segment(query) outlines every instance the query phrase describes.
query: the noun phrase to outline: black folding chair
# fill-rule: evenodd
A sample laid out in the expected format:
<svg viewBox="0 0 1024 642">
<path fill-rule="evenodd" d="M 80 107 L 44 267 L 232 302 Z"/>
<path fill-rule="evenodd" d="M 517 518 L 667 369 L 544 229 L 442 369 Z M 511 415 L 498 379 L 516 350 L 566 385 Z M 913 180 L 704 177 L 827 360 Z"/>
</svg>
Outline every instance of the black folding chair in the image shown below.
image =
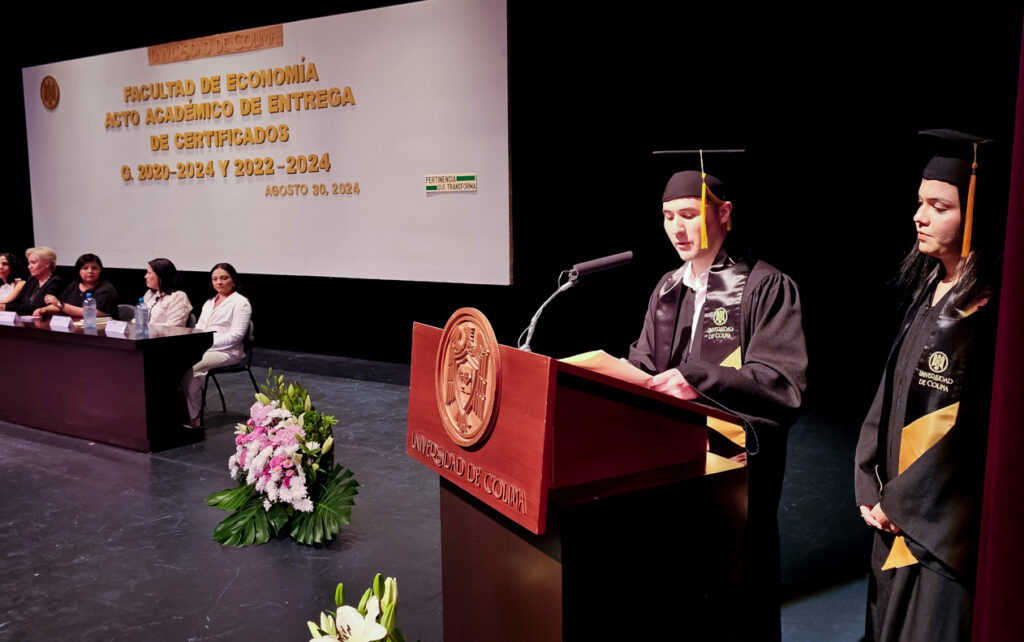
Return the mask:
<svg viewBox="0 0 1024 642">
<path fill-rule="evenodd" d="M 224 374 L 246 372 L 249 376 L 255 392 L 260 392 L 251 369 L 254 346 L 254 326 L 250 319 L 247 331 L 242 343 L 244 352 L 243 357 L 240 361 L 234 364 L 213 368 L 208 371 L 203 383 L 200 422 L 204 421 L 208 383 L 212 379 L 217 389 L 222 406 L 222 411 L 226 411 L 226 405 L 223 393 L 216 376 Z"/>
</svg>

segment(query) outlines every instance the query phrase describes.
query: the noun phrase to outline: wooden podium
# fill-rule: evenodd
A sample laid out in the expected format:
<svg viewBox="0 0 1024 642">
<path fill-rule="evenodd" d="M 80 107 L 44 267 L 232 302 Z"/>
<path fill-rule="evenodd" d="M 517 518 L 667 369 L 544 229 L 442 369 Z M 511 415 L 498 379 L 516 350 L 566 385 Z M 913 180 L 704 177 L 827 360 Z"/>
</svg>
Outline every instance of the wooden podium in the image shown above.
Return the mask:
<svg viewBox="0 0 1024 642">
<path fill-rule="evenodd" d="M 406 453 L 440 474 L 444 640 L 533 641 L 616 638 L 738 639 L 743 612 L 740 596 L 746 509 L 746 468 L 706 452 L 706 417 L 738 421 L 727 413 L 670 397 L 537 354 L 497 345 L 500 361 L 500 393 L 492 428 L 485 438 L 468 447 L 455 442 L 443 425 L 442 330 L 414 323 Z"/>
</svg>

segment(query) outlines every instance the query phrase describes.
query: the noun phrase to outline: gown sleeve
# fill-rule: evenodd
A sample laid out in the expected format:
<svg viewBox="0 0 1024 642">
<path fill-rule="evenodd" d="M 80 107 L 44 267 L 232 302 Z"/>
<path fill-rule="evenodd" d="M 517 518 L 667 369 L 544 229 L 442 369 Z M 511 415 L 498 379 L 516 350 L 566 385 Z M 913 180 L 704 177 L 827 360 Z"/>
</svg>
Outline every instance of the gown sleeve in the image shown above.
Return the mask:
<svg viewBox="0 0 1024 642">
<path fill-rule="evenodd" d="M 854 481 L 855 495 L 857 505 L 875 506 L 880 500 L 880 484 L 875 467 L 879 465 L 878 454 L 878 442 L 885 383 L 884 377 L 880 383 L 873 402 L 867 415 L 862 425 L 855 454 L 855 477 Z"/>
<path fill-rule="evenodd" d="M 790 425 L 799 409 L 806 384 L 807 353 L 803 330 L 799 294 L 795 283 L 782 273 L 773 272 L 761 279 L 752 291 L 749 313 L 744 316 L 748 339 L 742 366 L 738 369 L 695 360 L 680 364 L 679 369 L 689 384 L 708 400 L 738 415 L 752 425 Z"/>
</svg>

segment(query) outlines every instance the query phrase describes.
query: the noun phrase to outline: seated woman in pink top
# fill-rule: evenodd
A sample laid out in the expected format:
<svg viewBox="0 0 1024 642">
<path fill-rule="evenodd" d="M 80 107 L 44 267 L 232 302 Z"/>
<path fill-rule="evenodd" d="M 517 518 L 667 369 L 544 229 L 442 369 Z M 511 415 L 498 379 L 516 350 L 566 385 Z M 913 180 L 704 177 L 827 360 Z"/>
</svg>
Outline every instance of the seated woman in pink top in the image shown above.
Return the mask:
<svg viewBox="0 0 1024 642">
<path fill-rule="evenodd" d="M 187 322 L 192 306 L 184 289 L 183 283 L 174 264 L 166 258 L 157 258 L 148 262 L 145 280 L 148 290 L 142 298 L 150 310 L 150 324 L 184 327 Z"/>
<path fill-rule="evenodd" d="M 196 331 L 214 331 L 213 345 L 193 367 L 192 372 L 185 377 L 184 385 L 192 427 L 200 425 L 201 396 L 204 378 L 210 369 L 236 363 L 244 357 L 243 340 L 247 332 L 251 314 L 251 306 L 248 299 L 239 292 L 238 276 L 234 267 L 227 263 L 218 263 L 211 271 L 211 283 L 216 295 L 204 303 L 200 317 L 195 327 Z"/>
</svg>

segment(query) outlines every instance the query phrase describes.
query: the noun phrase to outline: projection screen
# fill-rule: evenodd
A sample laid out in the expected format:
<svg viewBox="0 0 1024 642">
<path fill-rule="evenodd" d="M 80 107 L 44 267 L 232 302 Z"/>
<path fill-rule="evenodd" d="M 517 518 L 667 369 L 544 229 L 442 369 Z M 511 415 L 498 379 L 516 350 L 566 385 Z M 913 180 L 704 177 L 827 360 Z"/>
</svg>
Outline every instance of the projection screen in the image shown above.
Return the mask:
<svg viewBox="0 0 1024 642">
<path fill-rule="evenodd" d="M 215 262 L 231 261 L 241 272 L 508 285 L 511 261 L 509 193 L 506 7 L 504 0 L 427 0 L 420 2 L 248 30 L 23 69 L 35 243 L 54 247 L 63 265 L 85 252 L 97 252 L 109 267 L 140 268 L 157 256 L 171 258 L 181 270 L 208 270 Z"/>
</svg>

